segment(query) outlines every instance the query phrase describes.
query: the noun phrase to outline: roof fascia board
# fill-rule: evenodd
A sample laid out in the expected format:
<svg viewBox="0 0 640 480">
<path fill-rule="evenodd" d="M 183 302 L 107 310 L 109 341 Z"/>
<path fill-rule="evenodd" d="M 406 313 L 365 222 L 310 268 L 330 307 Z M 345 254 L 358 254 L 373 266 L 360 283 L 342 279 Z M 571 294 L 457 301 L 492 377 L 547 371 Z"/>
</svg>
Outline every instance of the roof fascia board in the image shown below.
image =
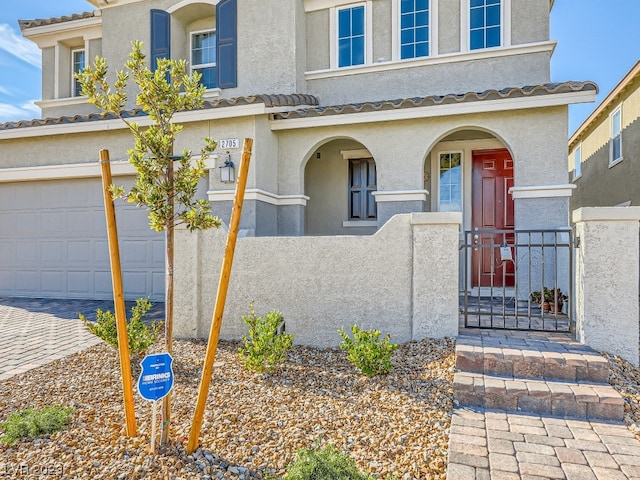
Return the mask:
<svg viewBox="0 0 640 480">
<path fill-rule="evenodd" d="M 582 123 L 569 139 L 569 146 L 571 147 L 582 135 L 585 131 L 589 129 L 592 123 L 614 103 L 617 105 L 616 99 L 621 92 L 630 84 L 634 81 L 636 77 L 640 77 L 640 59 L 636 63 L 602 101 L 596 108 Z"/>
<path fill-rule="evenodd" d="M 328 126 L 392 121 L 480 113 L 560 106 L 578 103 L 585 103 L 594 102 L 596 92 L 590 91 L 585 92 L 572 92 L 540 96 L 490 100 L 442 105 L 358 113 L 329 115 L 307 118 L 301 118 L 277 120 L 270 120 L 271 131 Z"/>
<path fill-rule="evenodd" d="M 0 130 L 0 140 L 9 139 L 71 134 L 109 130 L 110 131 L 126 129 L 127 125 L 120 119 L 103 120 L 47 125 Z M 258 104 L 196 110 L 177 113 L 172 120 L 176 123 L 185 123 L 260 115 L 266 113 L 266 107 L 262 102 Z M 147 116 L 131 117 L 125 119 L 130 123 L 136 123 L 141 126 L 149 126 L 152 122 Z"/>
<path fill-rule="evenodd" d="M 88 38 L 87 33 L 92 34 L 96 38 L 100 38 L 101 34 L 102 20 L 102 16 L 95 16 L 95 17 L 73 20 L 47 25 L 25 29 L 22 33 L 24 37 L 37 43 L 40 48 L 55 45 L 56 42 L 62 38 L 67 38 L 72 35 L 76 35 L 81 34 Z"/>
</svg>

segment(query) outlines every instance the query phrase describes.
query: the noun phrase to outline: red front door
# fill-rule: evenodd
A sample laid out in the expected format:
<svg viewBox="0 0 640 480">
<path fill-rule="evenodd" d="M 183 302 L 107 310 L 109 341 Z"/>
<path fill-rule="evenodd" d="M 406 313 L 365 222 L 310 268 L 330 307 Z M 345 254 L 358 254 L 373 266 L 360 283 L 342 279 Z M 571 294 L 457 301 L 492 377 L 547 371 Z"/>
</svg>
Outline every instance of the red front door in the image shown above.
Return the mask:
<svg viewBox="0 0 640 480">
<path fill-rule="evenodd" d="M 472 159 L 472 230 L 501 230 L 500 234 L 479 233 L 473 236 L 479 247 L 472 250 L 472 287 L 514 287 L 514 266 L 513 261 L 501 259 L 500 244 L 514 245 L 514 204 L 509 189 L 513 184 L 513 161 L 507 149 L 473 151 Z M 513 256 L 513 248 L 510 255 Z"/>
</svg>

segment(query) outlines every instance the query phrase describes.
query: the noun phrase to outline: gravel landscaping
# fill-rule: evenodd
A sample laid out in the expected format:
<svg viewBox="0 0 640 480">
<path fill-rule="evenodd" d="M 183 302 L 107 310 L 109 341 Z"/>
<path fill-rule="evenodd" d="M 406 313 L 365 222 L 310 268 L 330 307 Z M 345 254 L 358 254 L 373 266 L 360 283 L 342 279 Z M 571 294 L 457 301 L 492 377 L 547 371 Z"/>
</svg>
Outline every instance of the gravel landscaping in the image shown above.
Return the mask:
<svg viewBox="0 0 640 480">
<path fill-rule="evenodd" d="M 401 345 L 394 354 L 392 374 L 369 379 L 360 374 L 340 350 L 321 350 L 295 346 L 279 373 L 261 375 L 248 372 L 237 357 L 238 342 L 220 342 L 201 437 L 200 448 L 191 456 L 186 455 L 185 448 L 193 414 L 206 344 L 201 341 L 176 341 L 174 345 L 174 370 L 176 382 L 173 392 L 172 442 L 154 455 L 148 453 L 150 431 L 151 405 L 135 393 L 138 437 L 124 438 L 124 418 L 117 352 L 104 344 L 0 382 L 0 423 L 15 411 L 32 406 L 63 405 L 76 408 L 67 430 L 40 439 L 20 441 L 11 447 L 0 444 L 0 477 L 6 471 L 38 473 L 49 472 L 45 478 L 138 479 L 262 479 L 269 473 L 282 475 L 298 449 L 333 444 L 353 457 L 361 469 L 381 478 L 414 479 L 445 479 L 448 433 L 453 406 L 454 341 L 446 339 Z M 139 366 L 134 362 L 134 383 L 139 375 Z"/>
<path fill-rule="evenodd" d="M 628 362 L 616 356 L 611 355 L 605 352 L 600 352 L 609 361 L 610 371 L 610 382 L 613 386 L 623 397 L 625 401 L 625 420 L 630 429 L 640 441 L 640 368 L 635 367 Z"/>
</svg>

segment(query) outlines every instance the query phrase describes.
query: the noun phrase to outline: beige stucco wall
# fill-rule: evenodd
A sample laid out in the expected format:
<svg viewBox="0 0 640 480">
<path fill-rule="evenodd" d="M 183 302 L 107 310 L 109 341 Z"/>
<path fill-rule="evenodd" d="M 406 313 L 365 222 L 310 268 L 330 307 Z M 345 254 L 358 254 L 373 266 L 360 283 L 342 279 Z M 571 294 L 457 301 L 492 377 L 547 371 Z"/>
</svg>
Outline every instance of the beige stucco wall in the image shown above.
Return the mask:
<svg viewBox="0 0 640 480">
<path fill-rule="evenodd" d="M 446 2 L 440 1 L 438 7 L 438 32 L 439 54 L 447 54 L 461 51 L 461 2 L 454 1 Z"/>
<path fill-rule="evenodd" d="M 550 9 L 548 0 L 511 0 L 511 44 L 513 45 L 540 42 L 549 40 L 549 11 Z"/>
<path fill-rule="evenodd" d="M 639 315 L 638 294 L 640 264 L 639 257 L 639 243 L 640 207 L 610 207 L 608 208 L 581 208 L 574 212 L 573 219 L 576 224 L 576 234 L 580 239 L 580 245 L 576 252 L 576 337 L 582 342 L 595 348 L 620 356 L 635 365 L 639 363 L 638 341 L 639 335 Z"/>
<path fill-rule="evenodd" d="M 480 60 L 470 60 L 464 61 L 460 58 L 446 63 L 387 71 L 381 71 L 370 73 L 355 73 L 351 75 L 307 80 L 307 92 L 318 96 L 325 105 L 437 95 L 465 93 L 505 87 L 545 84 L 550 80 L 550 52 L 543 52 Z"/>
<path fill-rule="evenodd" d="M 238 238 L 223 321 L 222 338 L 239 338 L 247 331 L 240 317 L 248 312 L 250 303 L 254 300 L 256 313 L 262 314 L 276 308 L 284 314 L 287 331 L 294 334 L 296 343 L 321 347 L 337 346 L 339 339 L 336 330 L 356 323 L 365 328 L 379 328 L 399 342 L 457 334 L 457 242 L 459 217 L 440 214 L 421 214 L 432 216 L 432 220 L 422 217 L 413 220 L 412 215 L 396 216 L 374 235 L 362 237 Z M 194 233 L 179 231 L 176 238 L 176 318 L 175 335 L 183 337 L 206 337 L 209 331 L 226 235 L 225 229 Z M 412 253 L 414 243 L 420 246 L 420 258 L 413 259 Z"/>
</svg>

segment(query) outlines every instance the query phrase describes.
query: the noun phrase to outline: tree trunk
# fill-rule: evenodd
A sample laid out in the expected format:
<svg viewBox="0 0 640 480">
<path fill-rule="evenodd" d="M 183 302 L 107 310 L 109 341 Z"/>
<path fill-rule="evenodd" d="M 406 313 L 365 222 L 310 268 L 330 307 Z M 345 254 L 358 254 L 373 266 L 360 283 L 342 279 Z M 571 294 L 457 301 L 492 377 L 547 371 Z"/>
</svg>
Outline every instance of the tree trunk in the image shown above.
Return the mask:
<svg viewBox="0 0 640 480">
<path fill-rule="evenodd" d="M 171 220 L 165 227 L 166 249 L 166 269 L 165 280 L 166 284 L 165 297 L 165 352 L 172 354 L 173 309 L 174 277 L 174 222 L 173 218 L 174 208 L 174 189 L 173 158 L 169 157 L 168 162 L 167 175 L 170 188 L 168 201 Z M 168 441 L 170 433 L 171 413 L 171 391 L 163 398 L 162 419 L 163 421 L 160 442 L 162 446 Z"/>
</svg>

